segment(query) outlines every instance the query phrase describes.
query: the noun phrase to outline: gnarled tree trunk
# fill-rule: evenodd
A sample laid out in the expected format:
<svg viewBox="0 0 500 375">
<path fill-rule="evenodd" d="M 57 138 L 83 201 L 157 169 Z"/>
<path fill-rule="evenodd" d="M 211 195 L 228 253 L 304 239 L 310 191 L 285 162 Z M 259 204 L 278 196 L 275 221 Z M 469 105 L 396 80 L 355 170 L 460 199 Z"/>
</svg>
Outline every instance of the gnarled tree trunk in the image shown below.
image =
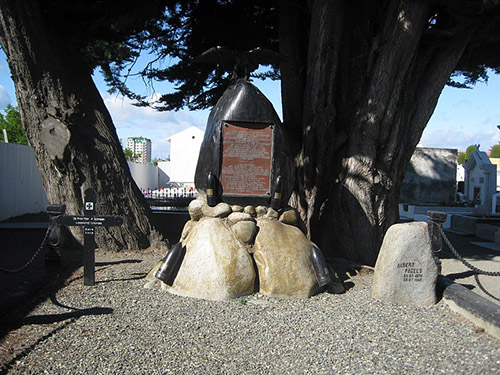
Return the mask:
<svg viewBox="0 0 500 375">
<path fill-rule="evenodd" d="M 298 170 L 298 206 L 312 240 L 317 243 L 328 256 L 340 256 L 366 264 L 374 265 L 385 232 L 398 218 L 399 191 L 406 167 L 426 125 L 434 110 L 440 93 L 456 66 L 474 29 L 457 23 L 455 34 L 447 36 L 441 44 L 426 43 L 429 20 L 434 14 L 429 2 L 419 0 L 362 2 L 311 0 L 308 7 L 310 21 L 307 62 L 303 68 L 292 64 L 301 57 L 288 55 L 288 64 L 282 67 L 283 79 L 302 68 L 306 70 L 303 92 L 285 84 L 283 98 L 297 95 L 302 98 L 302 131 L 296 159 Z M 283 100 L 285 126 L 294 122 L 290 115 L 295 109 L 289 108 L 291 102 Z M 295 6 L 300 7 L 303 2 L 297 1 Z"/>
<path fill-rule="evenodd" d="M 91 71 L 58 36 L 62 31 L 45 24 L 37 1 L 1 0 L 0 5 L 0 42 L 6 54 L 15 85 L 18 104 L 23 124 L 37 161 L 42 180 L 50 202 L 66 204 L 68 214 L 81 214 L 84 191 L 91 186 L 97 191 L 96 214 L 101 215 L 122 215 L 125 223 L 119 228 L 101 228 L 95 231 L 98 246 L 113 250 L 146 248 L 157 235 L 151 224 L 152 214 L 131 176 L 111 118 L 91 78 Z M 74 230 L 75 235 L 81 239 L 81 230 Z"/>
</svg>

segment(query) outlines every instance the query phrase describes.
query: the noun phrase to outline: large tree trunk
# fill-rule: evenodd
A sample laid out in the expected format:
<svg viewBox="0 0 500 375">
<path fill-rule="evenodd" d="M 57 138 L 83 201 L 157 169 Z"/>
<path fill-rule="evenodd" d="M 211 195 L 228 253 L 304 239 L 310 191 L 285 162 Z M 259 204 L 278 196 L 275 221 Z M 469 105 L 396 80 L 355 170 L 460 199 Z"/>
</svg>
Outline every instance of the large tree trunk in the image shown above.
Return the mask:
<svg viewBox="0 0 500 375">
<path fill-rule="evenodd" d="M 298 207 L 307 226 L 309 235 L 328 256 L 340 256 L 366 264 L 374 265 L 385 231 L 399 218 L 397 209 L 401 184 L 407 164 L 436 105 L 440 93 L 457 64 L 470 37 L 474 30 L 466 25 L 455 24 L 455 34 L 447 36 L 441 45 L 426 44 L 429 18 L 434 15 L 429 2 L 416 0 L 364 2 L 313 0 L 309 2 L 310 25 L 307 70 L 303 95 L 301 148 L 296 158 L 298 170 L 299 196 Z M 289 104 L 283 99 L 285 125 L 289 121 L 286 116 Z M 283 75 L 290 74 L 285 65 Z"/>
<path fill-rule="evenodd" d="M 37 161 L 42 180 L 50 202 L 66 204 L 68 214 L 81 214 L 84 191 L 91 186 L 97 191 L 96 211 L 97 215 L 122 215 L 125 223 L 119 228 L 100 228 L 96 230 L 96 239 L 98 246 L 113 250 L 146 248 L 157 235 L 151 224 L 152 214 L 131 176 L 111 118 L 91 78 L 91 71 L 58 36 L 64 30 L 53 30 L 51 26 L 45 24 L 41 11 L 36 1 L 1 0 L 0 5 L 0 42 L 6 54 L 16 89 L 16 95 L 23 124 Z M 73 230 L 74 234 L 81 239 L 81 230 Z"/>
</svg>

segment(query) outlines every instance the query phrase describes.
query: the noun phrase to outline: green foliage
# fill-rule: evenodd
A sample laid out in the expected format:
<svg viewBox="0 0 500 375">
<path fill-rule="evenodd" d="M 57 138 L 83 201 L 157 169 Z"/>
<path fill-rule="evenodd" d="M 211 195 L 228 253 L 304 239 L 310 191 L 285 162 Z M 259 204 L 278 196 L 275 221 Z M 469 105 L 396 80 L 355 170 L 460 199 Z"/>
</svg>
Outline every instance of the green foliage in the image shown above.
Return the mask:
<svg viewBox="0 0 500 375">
<path fill-rule="evenodd" d="M 468 160 L 470 156 L 473 151 L 477 150 L 477 149 L 476 145 L 469 145 L 466 150 L 466 155 L 465 160 Z"/>
<path fill-rule="evenodd" d="M 229 75 L 221 64 L 201 64 L 194 62 L 194 58 L 213 46 L 223 46 L 233 50 L 244 51 L 259 47 L 279 51 L 278 16 L 280 6 L 296 6 L 300 2 L 271 0 L 147 0 L 139 2 L 135 0 L 39 0 L 47 20 L 47 25 L 62 31 L 60 43 L 78 54 L 88 63 L 90 72 L 99 66 L 112 93 L 120 93 L 135 100 L 139 106 L 150 105 L 143 96 L 133 92 L 127 87 L 127 79 L 132 76 L 142 77 L 147 84 L 154 88 L 154 81 L 169 81 L 175 85 L 174 92 L 163 94 L 155 106 L 158 110 L 175 110 L 185 107 L 195 110 L 212 107 L 231 81 Z M 457 0 L 449 2 L 430 0 L 428 4 L 429 17 L 421 43 L 431 50 L 439 46 L 448 47 L 465 30 L 474 30 L 448 84 L 455 87 L 470 88 L 477 82 L 487 82 L 489 72 L 500 73 L 500 3 L 496 0 Z M 279 79 L 279 69 L 275 66 L 266 71 L 257 72 L 253 77 Z M 307 1 L 300 8 L 304 15 L 303 21 L 306 26 L 315 22 Z M 141 67 L 137 65 L 138 57 L 146 52 L 153 56 L 152 61 Z M 360 11 L 367 8 L 368 1 L 360 1 L 359 5 Z M 379 8 L 384 10 L 389 2 L 383 0 Z M 374 29 L 379 20 L 374 20 Z"/>
<path fill-rule="evenodd" d="M 127 161 L 134 162 L 138 160 L 140 156 L 141 155 L 135 154 L 134 155 L 133 151 L 127 148 L 125 148 L 124 153 L 125 157 Z"/>
<path fill-rule="evenodd" d="M 28 145 L 27 137 L 22 125 L 18 108 L 13 106 L 9 104 L 5 109 L 3 114 L 0 114 L 0 129 L 6 129 L 9 143 L 13 143 L 17 144 Z M 3 136 L 4 135 L 0 135 L 0 141 L 4 142 Z"/>
<path fill-rule="evenodd" d="M 490 150 L 490 154 L 489 157 L 492 158 L 500 158 L 500 144 L 499 144 L 492 146 Z"/>
<path fill-rule="evenodd" d="M 465 164 L 466 160 L 466 153 L 462 152 L 459 152 L 457 156 L 457 163 L 460 165 Z"/>
<path fill-rule="evenodd" d="M 153 87 L 155 81 L 169 81 L 176 85 L 175 92 L 162 95 L 154 107 L 159 110 L 175 110 L 185 107 L 194 110 L 212 107 L 220 97 L 231 81 L 227 69 L 220 64 L 206 64 L 196 63 L 194 59 L 208 49 L 215 46 L 223 46 L 233 50 L 244 51 L 259 47 L 278 51 L 278 19 L 276 1 L 264 0 L 241 0 L 236 1 L 206 0 L 202 1 L 170 1 L 161 20 L 148 24 L 146 29 L 127 42 L 130 49 L 137 51 L 142 48 L 158 57 L 136 73 Z M 148 105 L 144 98 L 131 92 L 126 85 L 126 79 L 131 73 L 131 59 L 124 58 L 112 64 L 101 65 L 106 81 L 110 86 L 112 92 L 118 92 L 136 100 L 139 106 Z M 262 79 L 269 78 L 275 79 L 279 77 L 277 67 L 272 67 L 268 70 L 255 73 L 251 77 Z M 167 67 L 160 64 L 164 60 L 168 61 Z"/>
</svg>

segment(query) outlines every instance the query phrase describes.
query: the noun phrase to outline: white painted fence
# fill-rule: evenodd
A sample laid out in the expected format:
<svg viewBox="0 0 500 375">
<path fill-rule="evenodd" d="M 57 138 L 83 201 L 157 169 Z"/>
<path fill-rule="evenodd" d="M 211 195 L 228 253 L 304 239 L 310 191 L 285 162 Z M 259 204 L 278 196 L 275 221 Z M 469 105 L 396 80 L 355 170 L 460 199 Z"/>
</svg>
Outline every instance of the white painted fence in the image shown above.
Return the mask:
<svg viewBox="0 0 500 375">
<path fill-rule="evenodd" d="M 0 220 L 29 213 L 37 213 L 45 210 L 48 203 L 47 196 L 43 187 L 33 152 L 31 147 L 27 146 L 0 142 Z"/>
</svg>

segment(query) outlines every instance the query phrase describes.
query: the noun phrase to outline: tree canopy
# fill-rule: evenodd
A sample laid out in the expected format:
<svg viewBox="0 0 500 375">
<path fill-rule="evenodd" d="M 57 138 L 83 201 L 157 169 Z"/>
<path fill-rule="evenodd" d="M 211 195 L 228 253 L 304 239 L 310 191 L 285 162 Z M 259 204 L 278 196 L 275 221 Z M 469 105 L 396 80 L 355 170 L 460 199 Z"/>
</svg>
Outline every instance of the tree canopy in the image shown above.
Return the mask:
<svg viewBox="0 0 500 375">
<path fill-rule="evenodd" d="M 500 144 L 499 144 L 492 146 L 490 150 L 490 154 L 489 157 L 492 158 L 500 158 Z"/>
<path fill-rule="evenodd" d="M 245 0 L 234 1 L 207 0 L 203 1 L 170 1 L 160 21 L 147 24 L 148 28 L 119 48 L 124 48 L 128 52 L 116 53 L 116 44 L 112 60 L 101 59 L 103 71 L 112 89 L 138 101 L 142 105 L 148 105 L 140 96 L 133 93 L 126 87 L 126 81 L 137 52 L 147 49 L 158 57 L 146 66 L 135 72 L 149 83 L 166 80 L 177 85 L 173 93 L 163 93 L 154 106 L 161 110 L 176 110 L 182 108 L 199 109 L 212 107 L 230 82 L 229 76 L 220 64 L 197 64 L 195 58 L 210 47 L 221 46 L 242 51 L 258 47 L 279 50 L 279 13 L 285 7 L 297 8 L 301 15 L 301 27 L 310 25 L 312 0 L 308 4 L 294 1 L 262 0 L 257 1 Z M 461 0 L 452 2 L 438 0 L 429 2 L 428 19 L 422 42 L 430 47 L 445 46 L 461 35 L 466 27 L 475 30 L 470 36 L 462 36 L 470 39 L 462 56 L 449 80 L 447 85 L 463 88 L 471 88 L 477 81 L 488 81 L 488 70 L 500 74 L 500 54 L 498 47 L 500 40 L 500 3 L 495 0 Z M 275 65 L 270 69 L 256 73 L 253 77 L 279 79 L 279 66 Z M 382 1 L 377 3 L 379 16 L 397 1 Z M 167 60 L 172 63 L 162 68 L 157 62 Z M 371 27 L 381 27 L 375 23 Z"/>
<path fill-rule="evenodd" d="M 9 143 L 13 143 L 17 144 L 28 145 L 28 140 L 25 132 L 23 129 L 18 109 L 9 104 L 4 110 L 4 114 L 0 114 L 0 129 L 6 129 L 7 134 Z M 3 136 L 0 136 L 0 141 L 3 141 Z"/>
<path fill-rule="evenodd" d="M 457 159 L 458 166 L 459 165 L 465 164 L 466 160 L 466 153 L 464 152 L 458 152 Z"/>
<path fill-rule="evenodd" d="M 124 150 L 124 154 L 127 161 L 134 162 L 138 160 L 140 156 L 140 155 L 132 153 L 134 152 L 128 148 L 125 148 Z"/>
<path fill-rule="evenodd" d="M 465 160 L 468 160 L 473 151 L 477 150 L 477 145 L 469 145 L 466 150 L 465 154 L 466 156 L 465 155 Z"/>
</svg>

